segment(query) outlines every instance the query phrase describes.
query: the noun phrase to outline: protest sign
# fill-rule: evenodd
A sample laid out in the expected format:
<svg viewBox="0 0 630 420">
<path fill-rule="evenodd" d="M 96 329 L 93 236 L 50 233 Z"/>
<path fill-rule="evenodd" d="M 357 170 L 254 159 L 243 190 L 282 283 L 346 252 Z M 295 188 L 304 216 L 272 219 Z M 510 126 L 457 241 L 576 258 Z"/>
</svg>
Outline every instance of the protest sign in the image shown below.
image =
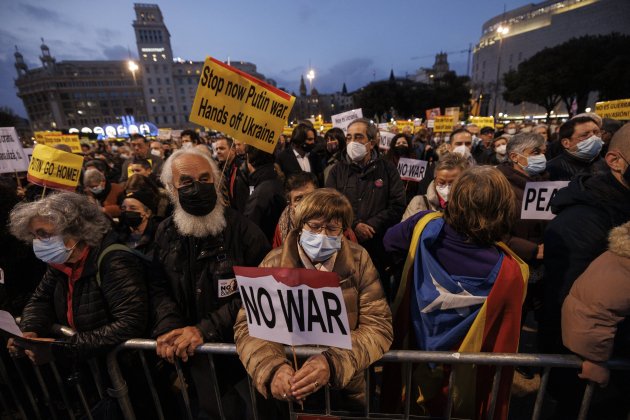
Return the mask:
<svg viewBox="0 0 630 420">
<path fill-rule="evenodd" d="M 44 144 L 51 147 L 59 144 L 63 144 L 69 146 L 73 153 L 81 153 L 82 151 L 79 139 L 78 134 L 64 134 L 57 132 L 41 132 L 39 139 L 36 135 L 36 137 L 38 144 Z"/>
<path fill-rule="evenodd" d="M 423 160 L 412 159 L 406 158 L 400 158 L 397 168 L 399 173 L 402 180 L 409 181 L 414 181 L 419 182 L 424 178 L 428 162 Z"/>
<path fill-rule="evenodd" d="M 557 192 L 568 185 L 569 181 L 547 181 L 543 182 L 528 182 L 525 187 L 522 204 L 521 215 L 521 219 L 548 220 L 552 220 L 555 216 L 550 209 L 550 202 Z"/>
<path fill-rule="evenodd" d="M 436 117 L 441 115 L 441 111 L 439 107 L 435 107 L 437 108 L 434 108 L 426 110 L 426 119 L 428 120 L 432 120 Z"/>
<path fill-rule="evenodd" d="M 295 97 L 226 64 L 209 56 L 204 63 L 189 120 L 202 126 L 210 127 L 242 141 L 266 152 L 273 153 L 279 136 L 282 132 L 295 101 Z"/>
<path fill-rule="evenodd" d="M 172 129 L 168 128 L 158 128 L 158 132 L 157 139 L 160 141 L 170 141 L 171 139 L 172 133 Z"/>
<path fill-rule="evenodd" d="M 431 120 L 427 120 L 427 128 L 434 128 L 435 124 L 435 120 L 433 119 L 429 119 Z"/>
<path fill-rule="evenodd" d="M 444 115 L 446 116 L 450 116 L 454 118 L 454 120 L 458 120 L 459 118 L 460 108 L 458 107 L 448 107 L 444 109 L 446 110 L 445 111 Z"/>
<path fill-rule="evenodd" d="M 380 137 L 379 144 L 379 148 L 383 150 L 388 150 L 391 141 L 395 135 L 396 134 L 389 131 L 381 130 L 379 131 Z"/>
<path fill-rule="evenodd" d="M 24 150 L 14 127 L 0 127 L 0 173 L 7 173 L 22 172 L 27 170 L 29 161 L 28 157 Z"/>
<path fill-rule="evenodd" d="M 32 183 L 49 188 L 74 191 L 80 180 L 80 176 L 84 157 L 75 154 L 66 152 L 44 145 L 38 144 L 34 149 L 28 171 L 27 179 Z"/>
<path fill-rule="evenodd" d="M 332 121 L 333 127 L 337 127 L 343 130 L 345 135 L 347 132 L 347 128 L 351 121 L 358 119 L 363 117 L 362 110 L 360 108 L 334 115 L 331 117 Z"/>
<path fill-rule="evenodd" d="M 630 99 L 622 99 L 620 100 L 609 101 L 603 102 L 597 102 L 595 111 L 600 117 L 605 118 L 609 118 L 619 120 L 630 120 Z"/>
<path fill-rule="evenodd" d="M 239 290 L 247 318 L 249 336 L 289 345 L 323 345 L 348 349 L 352 348 L 349 324 L 343 294 L 339 284 L 339 278 L 336 273 L 298 268 L 274 268 L 234 267 Z"/>
<path fill-rule="evenodd" d="M 471 117 L 470 119 L 470 123 L 473 124 L 477 125 L 480 129 L 486 127 L 496 128 L 495 127 L 494 117 Z"/>
<path fill-rule="evenodd" d="M 452 116 L 435 116 L 434 133 L 450 133 L 453 129 L 454 124 L 455 126 L 455 121 Z"/>
</svg>

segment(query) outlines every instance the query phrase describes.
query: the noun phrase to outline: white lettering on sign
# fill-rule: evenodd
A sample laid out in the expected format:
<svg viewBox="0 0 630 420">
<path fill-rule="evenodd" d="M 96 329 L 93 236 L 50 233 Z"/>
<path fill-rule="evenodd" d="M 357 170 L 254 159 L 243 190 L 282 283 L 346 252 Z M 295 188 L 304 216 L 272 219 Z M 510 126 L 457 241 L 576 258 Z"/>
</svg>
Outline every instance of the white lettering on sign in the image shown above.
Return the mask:
<svg viewBox="0 0 630 420">
<path fill-rule="evenodd" d="M 550 206 L 550 202 L 558 191 L 568 185 L 569 181 L 547 181 L 545 182 L 529 182 L 526 184 L 523 196 L 521 214 L 521 219 L 546 220 L 552 220 L 555 216 L 551 211 Z"/>
<path fill-rule="evenodd" d="M 237 281 L 247 318 L 249 334 L 250 336 L 290 345 L 324 345 L 352 349 L 349 324 L 341 287 L 314 287 L 304 284 L 289 286 L 270 275 L 262 275 L 258 277 L 247 277 L 239 275 L 235 268 Z"/>
<path fill-rule="evenodd" d="M 421 160 L 404 158 L 400 158 L 398 165 L 398 171 L 402 180 L 419 182 L 424 178 L 428 162 Z"/>
</svg>

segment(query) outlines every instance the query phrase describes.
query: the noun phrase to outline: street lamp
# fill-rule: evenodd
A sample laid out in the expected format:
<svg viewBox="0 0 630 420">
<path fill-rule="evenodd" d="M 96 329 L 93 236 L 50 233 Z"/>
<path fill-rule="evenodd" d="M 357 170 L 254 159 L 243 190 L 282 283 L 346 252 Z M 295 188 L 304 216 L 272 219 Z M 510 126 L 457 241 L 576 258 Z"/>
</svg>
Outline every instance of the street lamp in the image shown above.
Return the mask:
<svg viewBox="0 0 630 420">
<path fill-rule="evenodd" d="M 309 81 L 309 90 L 312 91 L 312 82 L 315 77 L 315 73 L 313 69 L 310 69 L 306 76 Z"/>
<path fill-rule="evenodd" d="M 503 36 L 508 34 L 509 28 L 505 26 L 500 25 L 497 29 L 497 34 L 499 38 L 499 45 L 497 61 L 497 68 L 495 84 L 494 100 L 493 109 L 493 116 L 497 115 L 496 114 L 499 90 L 499 82 L 501 61 L 502 49 Z"/>
<path fill-rule="evenodd" d="M 134 83 L 135 85 L 136 83 L 136 78 L 135 73 L 139 68 L 139 67 L 134 61 L 130 60 L 128 62 L 128 68 L 131 72 L 133 77 Z"/>
</svg>

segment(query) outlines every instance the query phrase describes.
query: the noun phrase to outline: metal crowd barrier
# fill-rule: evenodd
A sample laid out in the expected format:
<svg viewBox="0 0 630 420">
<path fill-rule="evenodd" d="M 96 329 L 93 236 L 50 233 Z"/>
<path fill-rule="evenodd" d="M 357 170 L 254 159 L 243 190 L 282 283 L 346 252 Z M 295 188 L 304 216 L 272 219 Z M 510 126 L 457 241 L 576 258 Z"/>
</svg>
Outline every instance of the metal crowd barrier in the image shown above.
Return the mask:
<svg viewBox="0 0 630 420">
<path fill-rule="evenodd" d="M 33 390 L 24 371 L 24 364 L 17 360 L 13 360 L 19 381 L 11 381 L 4 363 L 0 358 L 0 380 L 8 386 L 16 410 L 11 410 L 7 400 L 8 396 L 0 392 L 0 403 L 5 413 L 13 413 L 14 418 L 30 419 L 59 418 L 51 397 L 51 393 L 42 373 L 42 369 L 49 368 L 68 419 L 83 418 L 91 419 L 90 407 L 84 391 L 85 379 L 64 382 L 54 361 L 43 367 L 31 366 L 40 390 Z M 541 419 L 542 408 L 551 369 L 564 368 L 580 369 L 582 361 L 578 356 L 537 354 L 502 354 L 408 351 L 390 351 L 378 362 L 403 364 L 405 375 L 406 389 L 410 389 L 412 380 L 412 363 L 436 363 L 448 365 L 473 364 L 497 366 L 493 381 L 490 407 L 494 408 L 499 388 L 499 380 L 502 367 L 526 366 L 542 368 L 542 374 L 533 409 L 532 420 Z M 137 418 L 118 359 L 119 353 L 127 351 L 137 351 L 141 362 L 141 366 L 158 420 L 164 420 L 165 416 L 144 352 L 156 352 L 156 340 L 133 339 L 121 344 L 107 355 L 107 367 L 111 388 L 104 387 L 103 376 L 94 360 L 88 361 L 94 387 L 101 401 L 108 397 L 117 399 L 123 418 L 131 420 Z M 198 347 L 194 353 L 208 357 L 210 369 L 209 373 L 214 392 L 209 398 L 214 398 L 217 402 L 220 418 L 225 417 L 216 373 L 214 367 L 214 356 L 223 355 L 238 357 L 234 344 L 209 343 Z M 371 406 L 370 386 L 373 374 L 373 367 L 365 371 L 366 387 L 367 391 L 364 411 L 359 418 L 389 418 L 404 419 L 423 418 L 411 414 L 411 400 L 407 391 L 402 413 L 391 414 L 376 412 Z M 578 420 L 586 420 L 596 384 L 590 382 L 586 387 L 581 403 Z M 336 412 L 331 409 L 330 388 L 326 385 L 324 391 L 325 403 L 320 416 L 354 417 L 344 412 Z M 185 386 L 179 386 L 184 408 L 184 418 L 193 419 L 191 399 Z M 455 379 L 455 369 L 452 369 L 449 377 L 447 406 L 443 418 L 452 419 L 452 386 Z M 307 358 L 321 352 L 321 348 L 299 347 L 295 349 L 298 358 Z M 252 409 L 251 418 L 257 420 L 259 416 L 253 384 L 248 377 Z M 608 363 L 611 370 L 630 370 L 630 360 L 613 360 Z M 174 366 L 180 384 L 185 384 L 184 373 L 180 362 L 176 361 Z M 31 407 L 26 407 L 16 393 L 20 387 Z M 298 413 L 294 404 L 289 403 L 289 413 L 293 420 Z M 73 333 L 68 329 L 58 331 L 66 335 Z M 42 406 L 48 409 L 48 415 L 41 412 Z M 291 349 L 287 348 L 288 356 Z"/>
</svg>

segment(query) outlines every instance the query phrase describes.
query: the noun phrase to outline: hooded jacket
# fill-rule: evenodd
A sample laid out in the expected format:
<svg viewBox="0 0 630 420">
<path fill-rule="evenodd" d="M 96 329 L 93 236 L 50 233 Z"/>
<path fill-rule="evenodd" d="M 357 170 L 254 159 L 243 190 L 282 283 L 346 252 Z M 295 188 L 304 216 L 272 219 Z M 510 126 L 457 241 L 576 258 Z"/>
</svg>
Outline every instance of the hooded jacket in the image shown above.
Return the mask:
<svg viewBox="0 0 630 420">
<path fill-rule="evenodd" d="M 402 217 L 402 221 L 404 221 L 415 214 L 419 213 L 421 211 L 442 211 L 439 198 L 435 186 L 435 181 L 433 180 L 428 186 L 426 195 L 416 195 L 409 203 Z"/>
</svg>

